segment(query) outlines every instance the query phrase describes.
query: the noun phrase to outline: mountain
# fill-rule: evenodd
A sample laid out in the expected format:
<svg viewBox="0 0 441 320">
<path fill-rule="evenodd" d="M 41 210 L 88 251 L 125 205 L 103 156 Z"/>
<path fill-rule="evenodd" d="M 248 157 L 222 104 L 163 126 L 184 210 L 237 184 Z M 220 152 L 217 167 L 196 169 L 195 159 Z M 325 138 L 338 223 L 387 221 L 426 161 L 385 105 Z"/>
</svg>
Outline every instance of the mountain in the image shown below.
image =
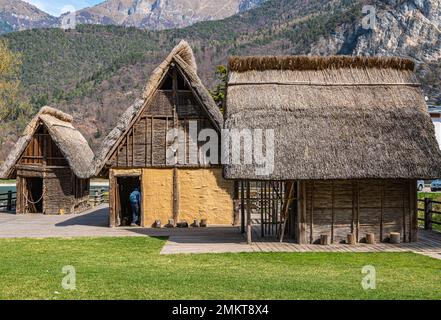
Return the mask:
<svg viewBox="0 0 441 320">
<path fill-rule="evenodd" d="M 58 21 L 58 19 L 40 10 L 36 7 L 26 2 L 18 0 L 0 0 L 0 34 L 15 31 L 37 28 L 46 28 L 54 26 Z"/>
<path fill-rule="evenodd" d="M 200 21 L 219 20 L 253 8 L 264 2 L 266 0 L 225 0 L 221 1 L 215 0 L 109 0 L 92 7 L 83 9 L 76 12 L 77 23 L 84 24 L 117 25 L 151 29 L 156 30 L 186 27 Z"/>
<path fill-rule="evenodd" d="M 185 27 L 201 21 L 207 21 L 223 19 L 238 13 L 244 12 L 260 5 L 267 0 L 225 0 L 221 1 L 213 0 L 109 0 L 92 7 L 81 9 L 75 13 L 77 24 L 113 25 L 142 28 L 156 30 Z M 65 20 L 69 19 L 70 13 L 65 14 L 60 17 L 54 17 L 21 0 L 0 0 L 0 34 L 16 31 L 41 28 L 59 28 Z"/>
<path fill-rule="evenodd" d="M 214 74 L 215 65 L 226 64 L 229 55 L 305 54 L 326 55 L 334 54 L 395 55 L 413 58 L 417 63 L 417 72 L 430 103 L 441 104 L 441 34 L 440 21 L 441 9 L 439 0 L 384 0 L 372 2 L 376 9 L 376 21 L 374 29 L 365 29 L 362 25 L 364 0 L 269 0 L 256 8 L 219 21 L 200 22 L 186 28 L 156 31 L 110 26 L 81 25 L 74 30 L 63 31 L 56 29 L 35 30 L 12 33 L 4 36 L 9 42 L 11 48 L 22 53 L 24 63 L 22 73 L 24 95 L 30 99 L 35 111 L 44 104 L 54 105 L 74 115 L 77 120 L 76 125 L 87 138 L 96 150 L 101 140 L 114 125 L 120 114 L 138 97 L 152 70 L 181 38 L 188 40 L 194 49 L 198 61 L 198 70 L 204 82 L 210 87 L 217 83 Z M 22 128 L 16 124 L 0 129 L 1 150 L 6 150 Z"/>
</svg>

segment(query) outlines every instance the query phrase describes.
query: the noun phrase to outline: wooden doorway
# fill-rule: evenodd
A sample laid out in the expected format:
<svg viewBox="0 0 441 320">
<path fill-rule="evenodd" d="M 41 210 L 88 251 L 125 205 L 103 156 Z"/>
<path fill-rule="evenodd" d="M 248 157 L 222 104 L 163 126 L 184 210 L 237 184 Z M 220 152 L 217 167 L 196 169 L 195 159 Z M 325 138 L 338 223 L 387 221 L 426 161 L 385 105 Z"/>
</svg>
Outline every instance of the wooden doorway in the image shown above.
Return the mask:
<svg viewBox="0 0 441 320">
<path fill-rule="evenodd" d="M 117 216 L 118 226 L 129 226 L 132 222 L 132 210 L 130 202 L 130 195 L 137 187 L 141 194 L 142 199 L 141 176 L 123 176 L 116 178 L 116 208 L 115 212 Z M 141 226 L 143 224 L 143 218 L 142 207 L 140 211 Z"/>
<path fill-rule="evenodd" d="M 25 209 L 26 213 L 44 213 L 43 194 L 43 178 L 25 178 L 25 192 L 24 190 Z"/>
</svg>

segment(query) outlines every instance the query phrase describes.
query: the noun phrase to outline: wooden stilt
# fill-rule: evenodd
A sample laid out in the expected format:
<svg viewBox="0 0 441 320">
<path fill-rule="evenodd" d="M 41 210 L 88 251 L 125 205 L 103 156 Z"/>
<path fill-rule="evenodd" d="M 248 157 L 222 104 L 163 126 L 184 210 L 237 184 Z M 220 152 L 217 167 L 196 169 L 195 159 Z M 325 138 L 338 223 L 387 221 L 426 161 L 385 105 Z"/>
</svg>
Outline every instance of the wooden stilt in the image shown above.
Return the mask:
<svg viewBox="0 0 441 320">
<path fill-rule="evenodd" d="M 293 193 L 294 189 L 294 182 L 289 182 L 288 190 L 287 191 L 284 202 L 283 203 L 282 211 L 283 219 L 283 223 L 280 234 L 280 241 L 282 244 L 284 237 L 285 231 L 289 213 L 289 208 L 291 204 L 294 197 Z"/>
<path fill-rule="evenodd" d="M 246 182 L 247 188 L 246 194 L 247 200 L 246 199 L 247 205 L 246 204 L 247 210 L 247 242 L 248 244 L 252 244 L 252 231 L 251 216 L 251 212 L 250 193 L 250 183 L 248 182 Z"/>
<path fill-rule="evenodd" d="M 240 183 L 240 188 L 241 208 L 241 233 L 244 234 L 245 232 L 245 200 L 244 183 L 242 180 Z"/>
</svg>

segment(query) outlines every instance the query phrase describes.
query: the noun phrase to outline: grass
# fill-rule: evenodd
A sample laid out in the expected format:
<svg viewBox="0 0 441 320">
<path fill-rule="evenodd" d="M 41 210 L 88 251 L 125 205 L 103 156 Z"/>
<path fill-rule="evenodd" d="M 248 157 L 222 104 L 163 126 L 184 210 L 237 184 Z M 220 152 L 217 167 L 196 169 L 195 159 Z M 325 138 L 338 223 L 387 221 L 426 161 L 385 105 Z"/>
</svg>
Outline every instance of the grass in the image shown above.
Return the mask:
<svg viewBox="0 0 441 320">
<path fill-rule="evenodd" d="M 0 299 L 441 299 L 441 261 L 410 253 L 258 253 L 183 255 L 165 256 L 158 255 L 166 239 L 142 237 L 122 238 L 33 239 L 0 240 Z M 363 275 L 360 270 L 366 265 L 375 266 L 377 274 L 377 289 L 364 291 L 360 285 Z M 60 286 L 64 274 L 60 271 L 65 264 L 76 267 L 77 290 L 67 291 Z"/>
<path fill-rule="evenodd" d="M 432 200 L 441 202 L 441 193 L 431 192 L 421 192 L 419 193 L 418 194 L 418 198 L 424 200 L 422 199 L 428 198 L 432 199 Z M 432 221 L 436 221 L 441 223 L 441 214 L 437 214 L 435 212 L 432 216 Z M 432 210 L 441 212 L 441 204 L 435 204 L 435 202 L 432 206 Z M 436 224 L 432 224 L 432 228 L 436 231 L 441 232 L 441 225 Z M 419 218 L 424 219 L 424 212 L 419 210 L 418 214 Z M 423 209 L 424 209 L 424 203 L 422 202 L 418 202 L 418 208 Z M 420 227 L 424 227 L 424 223 L 423 221 L 419 221 L 419 225 Z"/>
</svg>

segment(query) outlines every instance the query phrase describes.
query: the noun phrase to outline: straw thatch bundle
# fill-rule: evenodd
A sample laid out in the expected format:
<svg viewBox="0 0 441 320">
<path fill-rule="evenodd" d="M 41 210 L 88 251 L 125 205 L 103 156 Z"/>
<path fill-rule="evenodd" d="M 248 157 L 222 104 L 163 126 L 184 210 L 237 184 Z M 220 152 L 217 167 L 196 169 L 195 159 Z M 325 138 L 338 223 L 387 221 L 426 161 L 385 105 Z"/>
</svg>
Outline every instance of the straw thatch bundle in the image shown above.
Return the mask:
<svg viewBox="0 0 441 320">
<path fill-rule="evenodd" d="M 182 40 L 171 52 L 166 58 L 153 72 L 144 90 L 142 98 L 135 102 L 122 116 L 119 120 L 116 126 L 103 141 L 100 151 L 95 157 L 94 164 L 91 168 L 91 175 L 99 175 L 102 170 L 118 145 L 130 128 L 136 121 L 143 111 L 152 101 L 164 78 L 173 64 L 179 68 L 193 91 L 199 98 L 203 107 L 215 125 L 220 130 L 223 126 L 223 117 L 219 109 L 210 94 L 201 81 L 197 74 L 197 67 L 193 51 L 187 42 Z"/>
<path fill-rule="evenodd" d="M 68 162 L 71 168 L 77 177 L 85 179 L 89 177 L 89 171 L 94 155 L 88 143 L 81 133 L 73 127 L 72 122 L 73 118 L 69 115 L 48 106 L 42 108 L 34 118 L 33 118 L 25 129 L 23 135 L 18 141 L 0 170 L 0 179 L 6 179 L 13 178 L 15 174 L 15 166 L 28 145 L 40 124 L 45 125 L 54 142 L 60 150 Z"/>
<path fill-rule="evenodd" d="M 230 73 L 226 105 L 225 126 L 229 129 L 275 129 L 275 171 L 268 177 L 256 176 L 254 165 L 225 165 L 225 177 L 235 179 L 340 179 L 363 178 L 436 178 L 441 176 L 441 156 L 430 117 L 418 83 L 413 72 L 414 65 L 410 60 L 394 58 L 327 57 L 233 57 L 230 62 Z"/>
</svg>

